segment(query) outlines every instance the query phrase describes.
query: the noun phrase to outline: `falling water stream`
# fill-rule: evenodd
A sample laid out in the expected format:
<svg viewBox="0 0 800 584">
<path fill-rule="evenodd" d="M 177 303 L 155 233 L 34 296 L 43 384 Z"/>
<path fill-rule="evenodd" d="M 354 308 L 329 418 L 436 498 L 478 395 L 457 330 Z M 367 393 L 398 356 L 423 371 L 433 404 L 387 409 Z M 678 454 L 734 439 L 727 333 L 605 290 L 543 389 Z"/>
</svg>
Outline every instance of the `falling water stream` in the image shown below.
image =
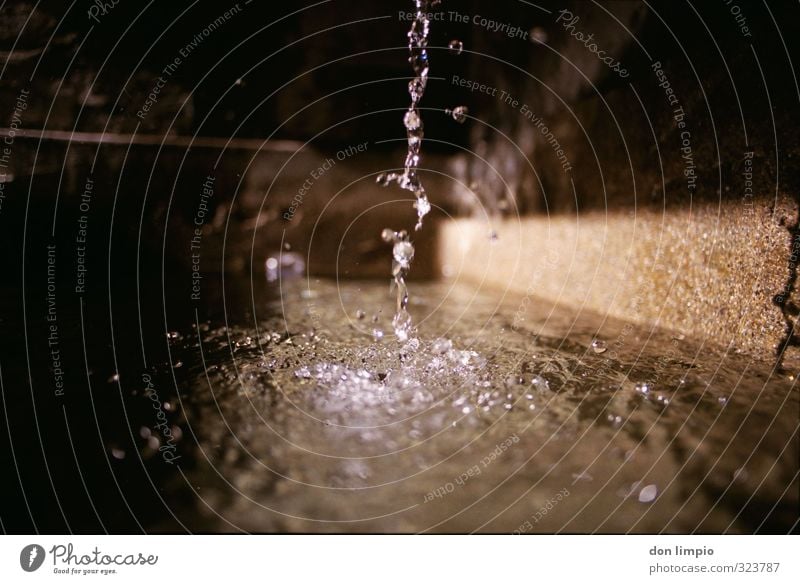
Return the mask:
<svg viewBox="0 0 800 584">
<path fill-rule="evenodd" d="M 408 91 L 411 98 L 410 106 L 404 116 L 404 124 L 407 131 L 408 148 L 403 173 L 381 174 L 376 181 L 385 186 L 393 182 L 399 184 L 401 188 L 413 192 L 416 198 L 414 205 L 417 212 L 416 231 L 422 228 L 424 218 L 432 209 L 418 172 L 421 155 L 421 148 L 424 135 L 424 126 L 418 106 L 424 94 L 428 80 L 429 64 L 428 41 L 430 30 L 430 15 L 431 0 L 414 0 L 416 12 L 408 33 L 409 61 L 416 76 L 408 83 Z M 406 231 L 395 232 L 387 228 L 382 233 L 383 240 L 393 244 L 393 262 L 392 273 L 397 295 L 397 303 L 393 326 L 397 340 L 407 341 L 414 328 L 411 317 L 407 310 L 408 300 L 408 292 L 405 279 L 415 252 L 414 248 Z"/>
</svg>

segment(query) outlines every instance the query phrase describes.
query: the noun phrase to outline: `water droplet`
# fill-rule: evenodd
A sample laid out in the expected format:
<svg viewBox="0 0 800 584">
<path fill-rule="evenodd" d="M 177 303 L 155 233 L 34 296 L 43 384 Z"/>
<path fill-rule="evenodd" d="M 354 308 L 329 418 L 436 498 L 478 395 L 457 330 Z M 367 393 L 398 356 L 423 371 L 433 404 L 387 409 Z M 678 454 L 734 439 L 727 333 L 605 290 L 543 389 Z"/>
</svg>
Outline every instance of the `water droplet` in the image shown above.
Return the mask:
<svg viewBox="0 0 800 584">
<path fill-rule="evenodd" d="M 460 55 L 463 50 L 463 42 L 459 40 L 455 39 L 451 40 L 448 46 L 451 52 L 456 55 Z"/>
<path fill-rule="evenodd" d="M 392 230 L 386 227 L 381 233 L 381 238 L 387 243 L 395 241 L 397 238 L 397 234 Z"/>
<path fill-rule="evenodd" d="M 468 108 L 465 106 L 457 106 L 451 110 L 446 108 L 445 113 L 451 116 L 456 122 L 460 123 L 464 123 L 467 117 L 468 112 Z"/>
<path fill-rule="evenodd" d="M 498 241 L 499 238 L 497 233 L 495 230 L 491 230 L 488 235 L 489 241 L 493 243 Z"/>
<path fill-rule="evenodd" d="M 404 124 L 408 131 L 418 130 L 422 128 L 422 122 L 420 117 L 418 113 L 414 110 L 409 110 L 405 115 L 404 120 Z"/>
<path fill-rule="evenodd" d="M 393 258 L 404 268 L 408 268 L 414 256 L 415 251 L 413 245 L 407 241 L 398 241 L 393 248 Z"/>
<path fill-rule="evenodd" d="M 599 354 L 605 353 L 607 349 L 607 345 L 605 341 L 597 339 L 592 341 L 591 346 L 594 353 Z"/>
<path fill-rule="evenodd" d="M 654 484 L 650 484 L 641 489 L 638 498 L 640 502 L 645 503 L 649 503 L 655 500 L 657 496 L 658 492 L 657 486 Z"/>
<path fill-rule="evenodd" d="M 397 338 L 402 341 L 406 341 L 408 338 L 412 328 L 412 320 L 410 314 L 404 309 L 400 309 L 394 317 L 393 320 L 393 325 Z"/>
<path fill-rule="evenodd" d="M 107 381 L 109 383 L 115 383 L 119 381 L 120 377 L 118 373 L 114 373 Z"/>
<path fill-rule="evenodd" d="M 425 89 L 425 83 L 421 78 L 416 78 L 409 81 L 408 88 L 409 93 L 412 98 L 413 102 L 418 102 L 421 98 L 424 93 Z"/>
<path fill-rule="evenodd" d="M 419 196 L 415 202 L 414 205 L 418 213 L 418 217 L 420 220 L 431 211 L 431 206 L 427 196 L 423 194 L 424 195 Z"/>
<path fill-rule="evenodd" d="M 355 314 L 355 315 L 358 320 L 363 320 L 365 317 L 365 313 L 363 310 L 359 309 L 358 309 Z"/>
<path fill-rule="evenodd" d="M 126 456 L 126 452 L 124 450 L 117 448 L 111 448 L 111 454 L 115 459 L 119 460 L 123 460 Z"/>
<path fill-rule="evenodd" d="M 530 30 L 530 41 L 539 44 L 543 44 L 547 42 L 548 38 L 547 32 L 544 28 L 536 26 Z"/>
<path fill-rule="evenodd" d="M 384 338 L 384 332 L 380 329 L 374 329 L 373 332 L 373 336 L 374 340 L 379 341 Z"/>
<path fill-rule="evenodd" d="M 468 406 L 464 406 L 461 411 L 465 415 L 470 413 L 471 412 L 471 408 Z"/>
</svg>

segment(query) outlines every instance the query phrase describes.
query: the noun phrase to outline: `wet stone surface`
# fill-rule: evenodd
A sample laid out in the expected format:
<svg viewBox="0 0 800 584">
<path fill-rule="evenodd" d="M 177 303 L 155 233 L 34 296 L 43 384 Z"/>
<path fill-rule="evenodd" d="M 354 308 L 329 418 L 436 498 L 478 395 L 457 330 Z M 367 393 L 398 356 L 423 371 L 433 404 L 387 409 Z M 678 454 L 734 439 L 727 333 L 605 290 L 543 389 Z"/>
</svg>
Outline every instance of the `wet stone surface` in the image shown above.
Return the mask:
<svg viewBox="0 0 800 584">
<path fill-rule="evenodd" d="M 393 298 L 385 283 L 283 282 L 281 295 L 229 317 L 227 328 L 204 323 L 170 339 L 175 377 L 185 420 L 181 471 L 197 497 L 182 497 L 183 480 L 166 484 L 164 494 L 185 528 L 204 531 L 381 532 L 741 532 L 789 530 L 798 517 L 798 393 L 793 380 L 762 363 L 672 335 L 539 304 L 537 299 L 480 295 L 457 285 L 413 283 L 409 310 L 417 329 L 402 343 L 392 333 Z M 152 528 L 174 529 L 166 523 Z"/>
</svg>

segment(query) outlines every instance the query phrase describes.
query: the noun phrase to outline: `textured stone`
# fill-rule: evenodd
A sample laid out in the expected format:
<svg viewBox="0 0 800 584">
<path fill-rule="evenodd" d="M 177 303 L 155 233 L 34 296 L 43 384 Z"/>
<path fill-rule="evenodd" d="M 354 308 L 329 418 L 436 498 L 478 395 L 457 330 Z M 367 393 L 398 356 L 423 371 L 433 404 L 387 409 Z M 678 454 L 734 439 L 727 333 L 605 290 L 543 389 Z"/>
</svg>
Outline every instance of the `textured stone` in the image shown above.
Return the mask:
<svg viewBox="0 0 800 584">
<path fill-rule="evenodd" d="M 767 359 L 773 358 L 787 331 L 774 297 L 786 288 L 790 272 L 786 250 L 790 242 L 789 226 L 798 212 L 795 203 L 785 198 L 777 205 L 755 204 L 749 212 L 736 205 L 702 206 L 660 214 L 651 211 L 600 213 L 507 220 L 491 225 L 479 220 L 465 220 L 443 224 L 439 252 L 444 270 L 456 277 L 486 287 L 522 293 L 636 322 L 661 326 L 715 345 L 725 345 Z M 486 235 L 492 228 L 499 234 L 497 244 L 490 244 Z"/>
</svg>

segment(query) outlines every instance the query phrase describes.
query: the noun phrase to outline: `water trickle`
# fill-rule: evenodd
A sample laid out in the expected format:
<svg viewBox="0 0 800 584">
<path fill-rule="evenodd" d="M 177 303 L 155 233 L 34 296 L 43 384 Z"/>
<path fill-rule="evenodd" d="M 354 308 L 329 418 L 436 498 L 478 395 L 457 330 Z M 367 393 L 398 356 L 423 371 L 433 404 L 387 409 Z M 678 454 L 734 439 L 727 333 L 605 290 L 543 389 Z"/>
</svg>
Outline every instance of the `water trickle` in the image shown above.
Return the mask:
<svg viewBox="0 0 800 584">
<path fill-rule="evenodd" d="M 428 39 L 430 31 L 430 8 L 439 3 L 438 0 L 414 0 L 416 14 L 408 34 L 409 61 L 416 76 L 407 84 L 411 102 L 403 120 L 407 133 L 408 148 L 403 173 L 383 173 L 376 178 L 377 183 L 385 186 L 395 181 L 401 188 L 413 192 L 416 199 L 414 206 L 417 212 L 417 221 L 415 231 L 421 229 L 424 217 L 430 212 L 431 208 L 426 192 L 418 175 L 421 149 L 424 133 L 424 125 L 418 107 L 426 89 L 429 69 Z M 408 294 L 405 278 L 414 255 L 414 248 L 405 231 L 397 232 L 387 228 L 381 234 L 383 240 L 393 244 L 393 262 L 392 273 L 397 291 L 397 305 L 393 323 L 396 337 L 401 341 L 407 341 L 413 329 L 412 319 L 407 310 Z"/>
<path fill-rule="evenodd" d="M 450 41 L 448 46 L 451 52 L 456 55 L 460 55 L 463 50 L 463 42 L 456 39 Z"/>
<path fill-rule="evenodd" d="M 416 14 L 408 33 L 409 61 L 416 77 L 408 83 L 408 91 L 411 98 L 411 103 L 404 117 L 404 122 L 407 132 L 408 149 L 403 172 L 380 174 L 376 181 L 384 187 L 395 181 L 401 188 L 413 192 L 417 200 L 415 204 L 418 218 L 415 230 L 421 229 L 424 217 L 431 209 L 426 192 L 418 176 L 417 172 L 421 158 L 420 154 L 422 141 L 424 136 L 424 127 L 418 107 L 426 89 L 429 69 L 429 55 L 427 49 L 430 26 L 430 8 L 437 3 L 431 0 L 414 0 Z"/>
<path fill-rule="evenodd" d="M 451 110 L 446 108 L 445 113 L 453 118 L 456 122 L 460 123 L 464 123 L 466 119 L 468 112 L 468 108 L 465 106 L 457 106 Z"/>
<path fill-rule="evenodd" d="M 400 341 L 407 341 L 413 328 L 412 319 L 407 310 L 408 302 L 408 293 L 405 279 L 414 255 L 414 247 L 408 239 L 408 235 L 406 231 L 395 232 L 390 229 L 384 229 L 381 234 L 384 241 L 393 243 L 393 261 L 392 274 L 394 278 L 394 284 L 397 289 L 397 298 L 396 313 L 393 319 L 395 334 Z"/>
</svg>

